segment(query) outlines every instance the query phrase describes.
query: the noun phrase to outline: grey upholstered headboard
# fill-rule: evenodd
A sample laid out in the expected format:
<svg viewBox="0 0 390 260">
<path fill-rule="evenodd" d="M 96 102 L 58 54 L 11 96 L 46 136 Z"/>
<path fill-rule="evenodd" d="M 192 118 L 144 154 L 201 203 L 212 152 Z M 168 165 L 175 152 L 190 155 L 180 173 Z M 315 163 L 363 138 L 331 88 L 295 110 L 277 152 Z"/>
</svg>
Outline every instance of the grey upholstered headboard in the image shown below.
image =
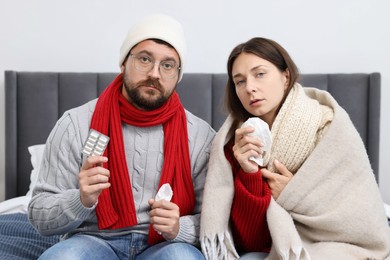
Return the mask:
<svg viewBox="0 0 390 260">
<path fill-rule="evenodd" d="M 6 135 L 5 167 L 6 180 L 6 199 L 24 195 L 27 191 L 30 183 L 31 164 L 27 146 L 41 144 L 45 142 L 49 133 L 57 120 L 67 109 L 80 105 L 98 96 L 117 74 L 113 73 L 70 73 L 5 71 Z M 378 178 L 380 99 L 380 73 L 360 74 L 311 74 L 303 75 L 300 81 L 303 85 L 328 90 L 349 113 L 365 144 L 375 173 Z M 224 88 L 227 78 L 226 74 L 187 73 L 179 84 L 178 92 L 185 107 L 208 122 L 217 130 L 225 119 L 225 115 L 221 110 Z"/>
</svg>

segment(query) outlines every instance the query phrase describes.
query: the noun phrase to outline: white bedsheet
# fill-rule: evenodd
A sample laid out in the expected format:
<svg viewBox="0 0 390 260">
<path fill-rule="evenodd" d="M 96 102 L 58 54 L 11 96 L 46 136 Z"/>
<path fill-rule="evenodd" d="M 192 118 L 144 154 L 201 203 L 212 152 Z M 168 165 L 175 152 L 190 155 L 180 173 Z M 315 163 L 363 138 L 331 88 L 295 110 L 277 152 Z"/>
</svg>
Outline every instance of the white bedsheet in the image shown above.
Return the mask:
<svg viewBox="0 0 390 260">
<path fill-rule="evenodd" d="M 22 196 L 14 198 L 1 202 L 0 203 L 0 214 L 23 213 L 27 213 L 27 209 L 29 201 L 30 201 L 31 197 L 30 195 L 25 195 L 27 196 Z"/>
</svg>

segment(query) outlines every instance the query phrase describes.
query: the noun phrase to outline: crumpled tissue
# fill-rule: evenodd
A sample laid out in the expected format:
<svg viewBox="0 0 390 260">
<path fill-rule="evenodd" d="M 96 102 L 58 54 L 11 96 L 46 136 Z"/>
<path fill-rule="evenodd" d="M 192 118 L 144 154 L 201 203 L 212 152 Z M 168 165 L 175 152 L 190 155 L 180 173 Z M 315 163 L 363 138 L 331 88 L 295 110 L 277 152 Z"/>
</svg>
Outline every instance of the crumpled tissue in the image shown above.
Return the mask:
<svg viewBox="0 0 390 260">
<path fill-rule="evenodd" d="M 254 117 L 250 118 L 241 125 L 241 128 L 251 126 L 256 130 L 248 135 L 253 136 L 254 136 L 259 138 L 264 145 L 262 148 L 263 154 L 258 157 L 250 157 L 249 160 L 251 160 L 255 162 L 260 166 L 264 166 L 265 162 L 264 161 L 265 156 L 271 151 L 272 141 L 272 137 L 269 128 L 268 124 L 264 121 L 257 117 Z"/>
<path fill-rule="evenodd" d="M 173 193 L 172 189 L 169 183 L 166 183 L 162 185 L 158 191 L 155 197 L 155 200 L 158 201 L 165 199 L 166 201 L 170 201 L 172 199 Z"/>
<path fill-rule="evenodd" d="M 167 201 L 171 201 L 173 195 L 173 191 L 169 183 L 166 183 L 162 185 L 158 191 L 155 197 L 155 200 L 158 201 L 165 199 Z M 158 231 L 157 233 L 160 235 L 161 235 L 161 232 Z"/>
</svg>

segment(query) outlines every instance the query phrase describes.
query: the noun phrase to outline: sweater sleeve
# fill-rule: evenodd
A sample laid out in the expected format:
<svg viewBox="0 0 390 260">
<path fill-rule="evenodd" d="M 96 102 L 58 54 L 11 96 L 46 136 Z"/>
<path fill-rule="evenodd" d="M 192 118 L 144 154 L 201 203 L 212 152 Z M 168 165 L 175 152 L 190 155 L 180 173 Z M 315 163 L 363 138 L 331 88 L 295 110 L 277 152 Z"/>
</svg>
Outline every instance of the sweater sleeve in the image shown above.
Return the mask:
<svg viewBox="0 0 390 260">
<path fill-rule="evenodd" d="M 267 252 L 271 245 L 271 240 L 266 219 L 266 212 L 270 202 L 271 193 L 267 183 L 263 179 L 260 171 L 254 174 L 249 174 L 240 170 L 234 179 L 235 192 L 231 212 L 231 221 L 234 240 L 239 251 L 252 252 Z"/>
<path fill-rule="evenodd" d="M 260 168 L 257 173 L 245 173 L 234 158 L 231 148 L 232 144 L 231 141 L 225 148 L 225 154 L 229 162 L 231 163 L 234 176 L 234 185 L 235 191 L 231 211 L 231 218 L 230 218 L 233 235 L 237 250 L 240 252 L 268 252 L 271 246 L 271 238 L 266 219 L 266 214 L 271 198 L 271 192 L 268 184 L 262 176 Z"/>
<path fill-rule="evenodd" d="M 64 234 L 76 228 L 89 217 L 94 208 L 87 208 L 83 206 L 80 200 L 80 195 L 78 187 L 78 175 L 80 170 L 81 160 L 81 143 L 79 134 L 69 113 L 65 113 L 59 120 L 48 137 L 40 170 L 37 184 L 33 192 L 33 197 L 29 204 L 29 219 L 32 224 L 41 234 L 45 235 Z"/>
</svg>

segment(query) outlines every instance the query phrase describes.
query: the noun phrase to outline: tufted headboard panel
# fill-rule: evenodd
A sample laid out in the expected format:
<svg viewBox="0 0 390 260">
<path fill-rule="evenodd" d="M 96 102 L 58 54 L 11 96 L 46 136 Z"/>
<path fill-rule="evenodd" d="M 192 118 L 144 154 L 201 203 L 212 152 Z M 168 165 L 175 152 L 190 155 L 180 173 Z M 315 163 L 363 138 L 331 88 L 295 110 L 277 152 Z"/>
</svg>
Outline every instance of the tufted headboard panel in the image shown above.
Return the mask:
<svg viewBox="0 0 390 260">
<path fill-rule="evenodd" d="M 45 143 L 49 133 L 57 120 L 65 111 L 97 97 L 115 77 L 116 73 L 23 72 L 15 71 L 5 71 L 6 148 L 5 155 L 6 199 L 24 195 L 27 191 L 30 183 L 31 163 L 27 147 L 32 145 Z M 360 73 L 354 74 L 303 74 L 300 81 L 304 86 L 315 87 L 329 91 L 347 111 L 360 134 L 367 149 L 376 178 L 378 178 L 379 150 L 380 96 L 380 73 L 374 73 L 368 74 Z M 193 113 L 208 122 L 218 131 L 226 116 L 222 109 L 223 95 L 227 78 L 227 74 L 193 73 L 186 73 L 177 89 L 184 106 Z"/>
</svg>

